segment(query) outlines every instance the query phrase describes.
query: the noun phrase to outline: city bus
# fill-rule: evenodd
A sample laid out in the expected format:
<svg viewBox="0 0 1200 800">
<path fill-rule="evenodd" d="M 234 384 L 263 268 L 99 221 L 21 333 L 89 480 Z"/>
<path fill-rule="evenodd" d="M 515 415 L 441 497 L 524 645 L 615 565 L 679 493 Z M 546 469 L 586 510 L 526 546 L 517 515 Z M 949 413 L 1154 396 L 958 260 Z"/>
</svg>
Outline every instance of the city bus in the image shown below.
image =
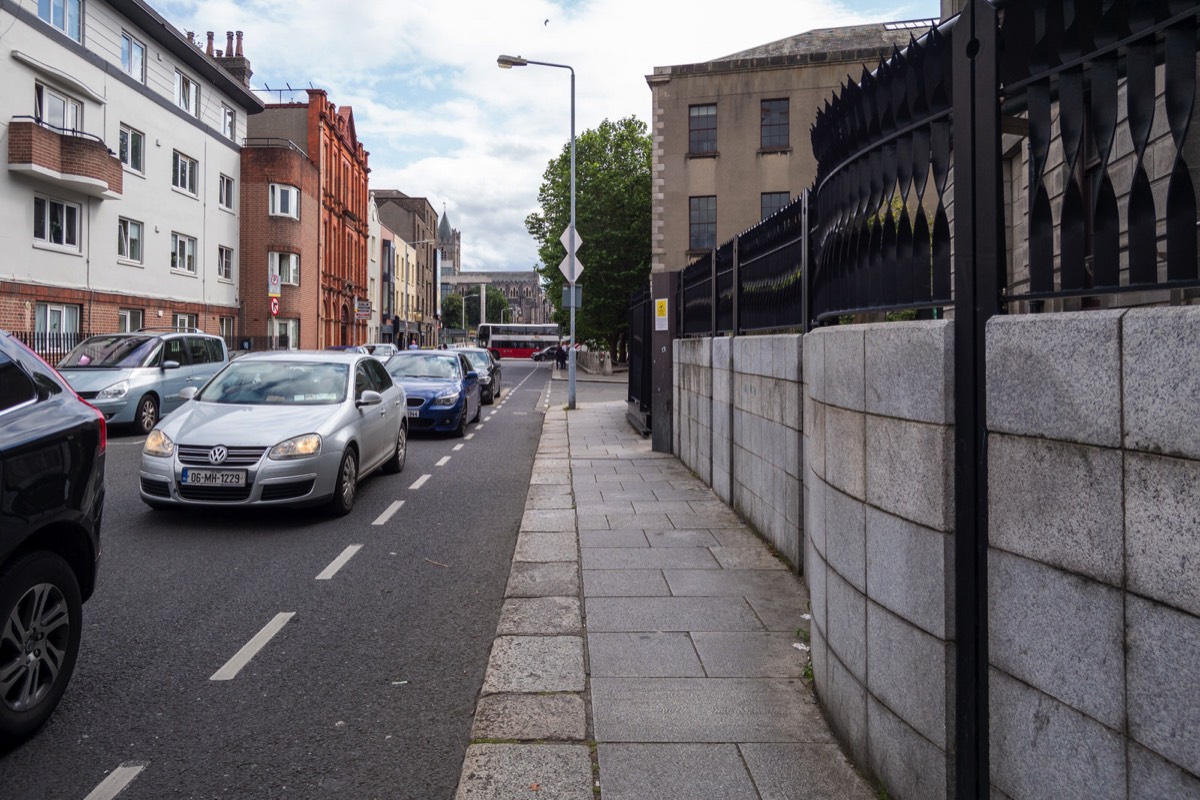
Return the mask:
<svg viewBox="0 0 1200 800">
<path fill-rule="evenodd" d="M 542 324 L 514 324 L 484 323 L 479 325 L 476 338 L 479 346 L 493 350 L 502 358 L 529 358 L 534 353 L 561 340 L 559 325 L 554 323 Z"/>
</svg>

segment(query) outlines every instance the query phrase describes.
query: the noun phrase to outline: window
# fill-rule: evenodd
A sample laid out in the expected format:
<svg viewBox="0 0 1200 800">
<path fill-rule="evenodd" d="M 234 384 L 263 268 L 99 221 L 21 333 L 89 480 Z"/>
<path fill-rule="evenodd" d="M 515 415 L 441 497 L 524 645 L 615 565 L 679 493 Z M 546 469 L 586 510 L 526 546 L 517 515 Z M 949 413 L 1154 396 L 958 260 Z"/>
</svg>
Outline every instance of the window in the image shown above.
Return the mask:
<svg viewBox="0 0 1200 800">
<path fill-rule="evenodd" d="M 82 0 L 38 0 L 38 17 L 78 42 L 81 42 Z"/>
<path fill-rule="evenodd" d="M 761 194 L 761 219 L 765 219 L 772 215 L 790 203 L 790 194 L 787 192 L 769 192 Z"/>
<path fill-rule="evenodd" d="M 145 77 L 145 46 L 139 41 L 124 31 L 121 36 L 121 65 L 123 70 L 132 76 L 138 81 L 144 83 Z"/>
<path fill-rule="evenodd" d="M 66 305 L 42 303 L 37 303 L 35 309 L 35 331 L 41 333 L 58 333 L 75 334 L 79 333 L 80 307 L 75 305 Z"/>
<path fill-rule="evenodd" d="M 229 210 L 233 210 L 233 195 L 234 179 L 223 174 L 219 176 L 218 187 L 218 202 L 221 207 Z"/>
<path fill-rule="evenodd" d="M 689 197 L 689 222 L 690 228 L 689 249 L 696 250 L 702 250 L 711 249 L 716 246 L 716 196 L 711 196 Z"/>
<path fill-rule="evenodd" d="M 77 250 L 79 246 L 80 206 L 39 196 L 34 196 L 34 240 L 50 245 Z"/>
<path fill-rule="evenodd" d="M 173 314 L 174 325 L 177 330 L 181 330 L 198 329 L 197 315 L 193 314 L 179 313 Z M 169 339 L 166 343 L 170 346 L 171 352 L 167 357 L 185 363 L 182 355 L 185 350 L 182 339 Z"/>
<path fill-rule="evenodd" d="M 194 195 L 198 192 L 196 184 L 198 167 L 197 161 L 174 150 L 173 155 L 173 166 L 172 183 L 175 187 Z"/>
<path fill-rule="evenodd" d="M 118 257 L 123 260 L 139 263 L 143 261 L 142 247 L 143 235 L 143 223 L 123 218 L 119 218 L 118 223 Z"/>
<path fill-rule="evenodd" d="M 195 238 L 178 233 L 172 232 L 171 269 L 196 274 L 196 269 L 195 259 L 197 242 Z"/>
<path fill-rule="evenodd" d="M 765 100 L 761 102 L 761 149 L 785 149 L 789 147 L 789 99 L 783 99 Z"/>
<path fill-rule="evenodd" d="M 35 85 L 35 115 L 39 121 L 65 131 L 78 131 L 82 129 L 82 106 L 80 102 L 66 95 L 39 83 Z"/>
<path fill-rule="evenodd" d="M 299 190 L 295 187 L 282 184 L 270 184 L 269 189 L 270 193 L 269 214 L 273 216 L 285 216 L 299 219 Z"/>
<path fill-rule="evenodd" d="M 233 249 L 229 247 L 219 246 L 217 264 L 218 278 L 228 281 L 232 281 L 233 261 Z"/>
<path fill-rule="evenodd" d="M 221 117 L 222 131 L 223 135 L 233 141 L 236 137 L 236 111 L 223 103 L 221 109 Z"/>
<path fill-rule="evenodd" d="M 122 164 L 129 169 L 140 173 L 144 171 L 144 160 L 145 138 L 143 133 L 125 125 L 121 125 L 119 136 L 119 157 Z"/>
<path fill-rule="evenodd" d="M 715 104 L 689 106 L 689 155 L 717 153 L 717 108 Z"/>
<path fill-rule="evenodd" d="M 199 85 L 177 70 L 175 76 L 175 101 L 178 107 L 193 116 L 199 117 Z"/>
<path fill-rule="evenodd" d="M 234 338 L 234 317 L 219 317 L 218 323 L 219 329 L 219 335 L 228 342 Z"/>
<path fill-rule="evenodd" d="M 278 337 L 278 347 L 294 350 L 298 349 L 300 340 L 299 333 L 299 319 L 294 319 L 276 318 L 276 329 Z"/>
<path fill-rule="evenodd" d="M 141 309 L 118 309 L 118 332 L 126 333 L 135 331 L 143 327 L 144 314 Z"/>
<path fill-rule="evenodd" d="M 300 284 L 299 261 L 299 255 L 288 253 L 270 252 L 269 257 L 269 268 L 272 274 L 279 274 L 281 284 L 296 285 Z"/>
</svg>

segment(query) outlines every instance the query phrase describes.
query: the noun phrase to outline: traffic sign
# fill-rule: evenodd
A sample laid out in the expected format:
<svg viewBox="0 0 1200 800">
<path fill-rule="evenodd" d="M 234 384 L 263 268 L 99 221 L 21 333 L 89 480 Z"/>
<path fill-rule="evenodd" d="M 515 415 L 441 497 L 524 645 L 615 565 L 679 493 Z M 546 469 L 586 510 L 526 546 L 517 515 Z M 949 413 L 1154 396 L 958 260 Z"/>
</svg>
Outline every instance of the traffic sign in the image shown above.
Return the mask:
<svg viewBox="0 0 1200 800">
<path fill-rule="evenodd" d="M 276 268 L 271 268 L 269 271 L 268 288 L 268 295 L 273 298 L 280 297 L 280 276 Z"/>
<path fill-rule="evenodd" d="M 572 277 L 570 270 L 570 257 L 568 256 L 563 259 L 559 266 L 560 270 L 569 283 L 573 284 L 579 277 L 583 270 L 583 265 L 576 256 L 574 259 L 574 276 Z"/>
<path fill-rule="evenodd" d="M 561 236 L 560 241 L 565 249 L 569 252 L 571 251 L 570 236 L 573 227 L 569 224 Z M 575 251 L 577 252 L 583 241 L 578 232 L 576 230 L 574 239 Z"/>
<path fill-rule="evenodd" d="M 270 313 L 273 317 L 279 315 L 280 306 L 280 302 L 278 297 L 271 297 L 269 304 Z"/>
</svg>

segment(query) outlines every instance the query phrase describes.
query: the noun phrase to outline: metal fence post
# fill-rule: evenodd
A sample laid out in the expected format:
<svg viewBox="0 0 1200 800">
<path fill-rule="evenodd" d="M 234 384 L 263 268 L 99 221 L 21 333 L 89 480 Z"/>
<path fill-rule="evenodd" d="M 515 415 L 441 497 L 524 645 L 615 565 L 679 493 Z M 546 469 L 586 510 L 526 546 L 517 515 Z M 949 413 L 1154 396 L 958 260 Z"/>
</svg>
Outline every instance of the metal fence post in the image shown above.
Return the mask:
<svg viewBox="0 0 1200 800">
<path fill-rule="evenodd" d="M 986 323 L 998 307 L 998 275 L 1003 266 L 1001 219 L 1000 126 L 997 19 L 995 10 L 987 0 L 969 0 L 953 34 L 953 94 L 955 234 L 954 290 L 955 294 L 955 631 L 956 645 L 955 684 L 955 798 L 989 798 L 989 753 L 987 597 L 988 498 L 986 406 Z"/>
</svg>

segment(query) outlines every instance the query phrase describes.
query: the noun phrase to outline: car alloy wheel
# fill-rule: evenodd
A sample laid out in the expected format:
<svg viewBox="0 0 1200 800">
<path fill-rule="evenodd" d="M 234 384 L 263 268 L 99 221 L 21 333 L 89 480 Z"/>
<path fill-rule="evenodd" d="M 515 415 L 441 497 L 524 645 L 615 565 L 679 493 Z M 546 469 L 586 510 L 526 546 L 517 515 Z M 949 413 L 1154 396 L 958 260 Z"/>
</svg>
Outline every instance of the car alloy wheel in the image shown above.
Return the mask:
<svg viewBox="0 0 1200 800">
<path fill-rule="evenodd" d="M 353 506 L 356 494 L 358 471 L 356 454 L 353 449 L 347 449 L 342 458 L 338 473 L 333 496 L 330 506 L 334 514 L 341 516 L 349 513 Z"/>
<path fill-rule="evenodd" d="M 0 614 L 4 624 L 0 631 L 0 743 L 6 744 L 27 738 L 48 719 L 64 693 L 76 663 L 80 640 L 82 608 L 78 584 L 74 572 L 59 555 L 42 551 L 23 556 L 0 575 Z"/>
<path fill-rule="evenodd" d="M 135 418 L 139 430 L 144 434 L 149 434 L 156 424 L 159 418 L 157 400 L 151 395 L 145 395 L 139 402 Z"/>
<path fill-rule="evenodd" d="M 390 474 L 396 474 L 402 472 L 404 468 L 406 460 L 407 442 L 407 425 L 402 423 L 398 432 L 396 447 L 390 459 L 384 463 L 383 472 Z"/>
</svg>

